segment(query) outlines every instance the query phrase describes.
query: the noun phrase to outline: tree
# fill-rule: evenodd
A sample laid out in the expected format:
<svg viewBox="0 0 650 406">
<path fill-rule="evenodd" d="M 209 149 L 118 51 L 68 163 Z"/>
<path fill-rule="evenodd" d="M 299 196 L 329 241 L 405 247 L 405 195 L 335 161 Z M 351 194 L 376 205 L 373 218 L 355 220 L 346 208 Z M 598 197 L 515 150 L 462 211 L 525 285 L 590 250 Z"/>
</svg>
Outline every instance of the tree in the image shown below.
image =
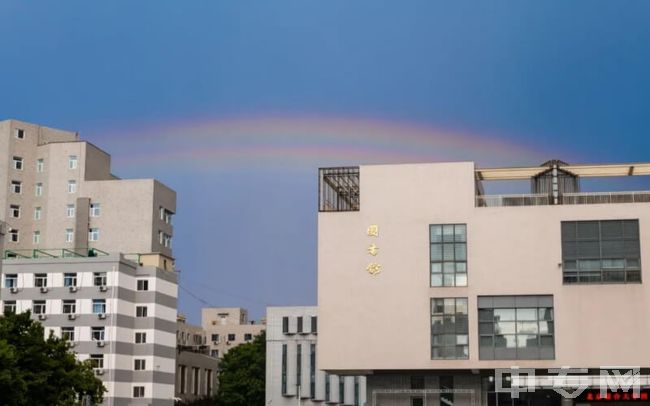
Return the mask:
<svg viewBox="0 0 650 406">
<path fill-rule="evenodd" d="M 102 401 L 105 390 L 101 380 L 97 379 L 89 362 L 80 362 L 70 350 L 69 343 L 51 334 L 45 340 L 43 325 L 32 320 L 29 312 L 17 314 L 8 311 L 0 320 L 0 406 L 46 405 L 63 406 L 81 405 L 83 399 L 89 399 L 93 405 Z"/>
<path fill-rule="evenodd" d="M 219 385 L 217 395 L 218 405 L 239 406 L 264 405 L 265 400 L 265 383 L 266 351 L 265 332 L 261 332 L 252 342 L 237 346 L 226 353 L 220 363 L 219 368 Z"/>
</svg>

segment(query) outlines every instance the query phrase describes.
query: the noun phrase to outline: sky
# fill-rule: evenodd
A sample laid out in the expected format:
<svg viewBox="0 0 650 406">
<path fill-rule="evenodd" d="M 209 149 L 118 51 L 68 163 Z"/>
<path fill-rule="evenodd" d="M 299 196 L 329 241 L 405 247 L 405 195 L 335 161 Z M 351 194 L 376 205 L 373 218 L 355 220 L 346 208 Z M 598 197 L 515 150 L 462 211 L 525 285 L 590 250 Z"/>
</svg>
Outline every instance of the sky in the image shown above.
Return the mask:
<svg viewBox="0 0 650 406">
<path fill-rule="evenodd" d="M 257 320 L 268 305 L 316 305 L 317 169 L 328 165 L 473 160 L 480 166 L 535 165 L 552 158 L 577 163 L 649 161 L 650 145 L 650 2 L 643 0 L 533 0 L 487 2 L 419 0 L 401 1 L 370 0 L 178 1 L 37 1 L 1 0 L 0 5 L 0 119 L 11 118 L 74 131 L 113 155 L 113 173 L 124 178 L 154 177 L 178 191 L 178 205 L 174 223 L 174 253 L 180 273 L 179 310 L 198 323 L 202 306 L 245 306 Z M 642 181 L 634 181 L 626 187 L 638 187 Z"/>
</svg>

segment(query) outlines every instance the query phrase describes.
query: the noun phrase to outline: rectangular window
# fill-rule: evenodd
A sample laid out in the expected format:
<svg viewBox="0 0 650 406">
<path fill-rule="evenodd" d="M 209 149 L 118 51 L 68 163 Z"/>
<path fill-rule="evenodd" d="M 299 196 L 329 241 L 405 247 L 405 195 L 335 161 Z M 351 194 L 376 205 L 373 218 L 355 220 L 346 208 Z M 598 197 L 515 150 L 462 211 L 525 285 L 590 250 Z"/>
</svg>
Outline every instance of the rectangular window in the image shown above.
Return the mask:
<svg viewBox="0 0 650 406">
<path fill-rule="evenodd" d="M 317 316 L 312 316 L 311 319 L 311 333 L 317 334 Z"/>
<path fill-rule="evenodd" d="M 213 395 L 213 372 L 210 368 L 205 370 L 206 374 L 206 389 L 208 397 Z"/>
<path fill-rule="evenodd" d="M 145 306 L 136 306 L 136 317 L 147 317 L 147 307 Z"/>
<path fill-rule="evenodd" d="M 146 370 L 146 360 L 144 359 L 135 359 L 134 362 L 134 370 L 138 371 L 142 370 Z"/>
<path fill-rule="evenodd" d="M 639 233 L 639 220 L 607 220 L 605 221 L 568 221 L 562 222 L 562 246 L 563 278 L 564 284 L 577 283 L 641 283 L 641 267 Z"/>
<path fill-rule="evenodd" d="M 18 287 L 18 278 L 17 274 L 5 274 L 5 288 L 14 288 Z"/>
<path fill-rule="evenodd" d="M 65 242 L 68 243 L 72 243 L 74 240 L 74 230 L 71 228 L 69 228 L 65 230 Z"/>
<path fill-rule="evenodd" d="M 234 334 L 228 334 L 227 339 L 231 342 L 236 340 L 236 335 Z"/>
<path fill-rule="evenodd" d="M 467 286 L 467 228 L 465 224 L 446 224 L 442 225 L 430 225 L 430 275 L 431 279 L 430 283 L 432 287 L 449 286 Z"/>
<path fill-rule="evenodd" d="M 40 237 L 41 235 L 39 230 L 35 230 L 33 233 L 33 244 L 36 245 L 40 244 Z"/>
<path fill-rule="evenodd" d="M 11 229 L 9 232 L 10 240 L 10 242 L 17 243 L 21 242 L 20 241 L 20 234 L 19 230 L 15 229 Z"/>
<path fill-rule="evenodd" d="M 282 318 L 282 331 L 284 334 L 288 334 L 289 330 L 289 318 L 285 316 L 285 317 Z"/>
<path fill-rule="evenodd" d="M 94 286 L 106 286 L 107 282 L 107 273 L 105 272 L 95 272 L 93 275 L 94 282 Z"/>
<path fill-rule="evenodd" d="M 141 280 L 137 280 L 137 290 L 140 291 L 148 291 L 148 282 L 150 281 L 143 279 L 139 279 Z"/>
<path fill-rule="evenodd" d="M 136 332 L 135 335 L 135 343 L 138 344 L 142 344 L 147 342 L 146 339 L 146 332 Z"/>
<path fill-rule="evenodd" d="M 96 314 L 105 314 L 106 312 L 106 300 L 104 299 L 93 299 L 92 301 L 92 305 L 93 313 Z"/>
<path fill-rule="evenodd" d="M 93 341 L 104 341 L 105 339 L 105 327 L 101 326 L 103 327 L 91 327 L 91 337 Z"/>
<path fill-rule="evenodd" d="M 101 207 L 100 203 L 93 203 L 91 204 L 90 205 L 90 217 L 99 217 L 101 212 Z"/>
<path fill-rule="evenodd" d="M 34 212 L 34 219 L 36 220 L 40 220 L 42 217 L 42 208 L 40 207 L 35 207 Z"/>
<path fill-rule="evenodd" d="M 211 350 L 211 356 L 215 358 L 218 358 L 219 356 L 219 350 Z"/>
<path fill-rule="evenodd" d="M 296 349 L 297 353 L 296 358 L 296 381 L 297 385 L 301 385 L 302 365 L 302 344 L 297 344 Z"/>
<path fill-rule="evenodd" d="M 62 310 L 63 314 L 75 314 L 76 312 L 76 300 L 63 300 Z"/>
<path fill-rule="evenodd" d="M 134 386 L 133 389 L 133 397 L 136 398 L 144 398 L 145 396 L 145 387 L 143 386 Z"/>
<path fill-rule="evenodd" d="M 77 169 L 78 165 L 78 157 L 75 155 L 70 155 L 68 158 L 68 167 L 70 170 Z"/>
<path fill-rule="evenodd" d="M 453 391 L 454 387 L 454 376 L 447 376 L 443 375 L 439 377 L 439 386 L 442 391 L 440 398 L 440 406 L 454 406 L 454 395 Z"/>
<path fill-rule="evenodd" d="M 15 170 L 19 170 L 22 171 L 23 169 L 24 162 L 22 157 L 13 156 L 13 167 Z"/>
<path fill-rule="evenodd" d="M 431 329 L 432 351 L 432 359 L 468 359 L 469 355 L 468 328 L 468 303 L 467 298 L 436 298 L 431 300 Z"/>
<path fill-rule="evenodd" d="M 61 337 L 63 340 L 70 341 L 74 341 L 75 339 L 74 327 L 61 327 Z"/>
<path fill-rule="evenodd" d="M 38 159 L 36 163 L 36 172 L 41 173 L 44 171 L 44 159 Z"/>
<path fill-rule="evenodd" d="M 90 228 L 89 231 L 89 241 L 98 241 L 100 232 L 98 228 Z"/>
<path fill-rule="evenodd" d="M 167 248 L 171 248 L 172 242 L 172 236 L 166 233 L 160 232 L 159 233 L 159 241 L 161 245 Z"/>
<path fill-rule="evenodd" d="M 14 218 L 20 218 L 21 210 L 20 205 L 10 205 L 10 216 Z"/>
<path fill-rule="evenodd" d="M 77 189 L 77 184 L 75 180 L 69 180 L 68 183 L 68 187 L 67 189 L 68 193 L 76 193 Z"/>
<path fill-rule="evenodd" d="M 34 277 L 34 286 L 37 287 L 47 287 L 47 274 L 41 274 L 35 274 Z"/>
<path fill-rule="evenodd" d="M 173 213 L 170 211 L 162 207 L 160 207 L 160 219 L 166 223 L 167 224 L 172 224 L 172 219 Z"/>
<path fill-rule="evenodd" d="M 248 333 L 246 334 L 244 334 L 244 341 L 251 341 L 252 339 L 252 334 Z"/>
<path fill-rule="evenodd" d="M 35 196 L 38 197 L 42 196 L 43 194 L 43 183 L 39 183 L 41 182 L 35 184 Z"/>
<path fill-rule="evenodd" d="M 77 273 L 64 273 L 64 287 L 77 286 Z"/>
<path fill-rule="evenodd" d="M 46 313 L 46 301 L 44 300 L 34 300 L 33 303 L 32 309 L 32 313 L 37 315 Z"/>
<path fill-rule="evenodd" d="M 282 358 L 281 363 L 282 361 L 281 380 L 281 391 L 282 395 L 287 394 L 287 367 L 288 365 L 287 360 L 288 362 L 287 355 L 287 344 L 283 344 L 282 347 Z"/>
<path fill-rule="evenodd" d="M 69 218 L 73 218 L 75 215 L 75 205 L 73 204 L 68 204 L 66 207 L 66 216 Z"/>
<path fill-rule="evenodd" d="M 491 360 L 496 359 L 500 360 L 515 359 L 521 360 L 534 359 L 554 359 L 554 332 L 553 297 L 549 295 L 541 296 L 478 296 L 479 337 L 479 359 Z"/>
<path fill-rule="evenodd" d="M 22 182 L 20 181 L 11 181 L 11 189 L 12 193 L 19 194 L 23 193 L 22 192 Z"/>
<path fill-rule="evenodd" d="M 316 345 L 314 344 L 310 344 L 310 397 L 313 399 L 315 396 L 315 383 L 316 375 L 315 377 L 316 369 L 315 371 L 316 359 Z"/>
<path fill-rule="evenodd" d="M 15 129 L 15 137 L 16 139 L 23 140 L 25 137 L 25 131 L 22 129 Z"/>
<path fill-rule="evenodd" d="M 303 318 L 304 317 L 301 316 L 297 317 L 297 331 L 298 333 L 302 333 L 303 331 Z"/>
<path fill-rule="evenodd" d="M 182 395 L 186 393 L 186 379 L 187 381 L 186 372 L 186 366 L 184 365 L 179 365 L 179 371 L 178 373 L 180 377 L 180 386 L 179 391 Z"/>
<path fill-rule="evenodd" d="M 329 373 L 326 372 L 325 375 L 325 401 L 328 402 L 330 401 L 330 392 L 331 392 L 330 388 L 331 384 L 330 381 L 330 377 Z"/>
<path fill-rule="evenodd" d="M 219 341 L 219 334 L 211 334 L 211 341 L 215 342 L 213 343 L 218 343 Z"/>
<path fill-rule="evenodd" d="M 3 312 L 6 313 L 15 313 L 16 311 L 16 301 L 4 301 Z"/>
<path fill-rule="evenodd" d="M 193 394 L 198 396 L 199 392 L 200 374 L 200 368 L 193 367 Z"/>
<path fill-rule="evenodd" d="M 103 368 L 104 364 L 104 355 L 102 354 L 90 354 L 90 363 L 92 368 Z"/>
</svg>

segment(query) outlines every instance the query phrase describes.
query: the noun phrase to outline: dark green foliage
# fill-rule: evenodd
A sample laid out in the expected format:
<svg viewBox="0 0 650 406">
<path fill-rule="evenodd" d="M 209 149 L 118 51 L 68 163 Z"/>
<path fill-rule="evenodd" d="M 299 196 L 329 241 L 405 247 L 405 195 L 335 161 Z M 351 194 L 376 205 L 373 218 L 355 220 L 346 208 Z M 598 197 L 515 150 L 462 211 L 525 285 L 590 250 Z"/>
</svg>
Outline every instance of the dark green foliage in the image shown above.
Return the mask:
<svg viewBox="0 0 650 406">
<path fill-rule="evenodd" d="M 90 364 L 79 362 L 71 351 L 68 343 L 52 335 L 45 339 L 42 325 L 30 319 L 30 312 L 20 314 L 8 313 L 0 319 L 0 406 L 25 406 L 39 405 L 68 406 L 81 405 L 81 399 L 88 396 L 94 405 L 102 400 L 105 389 L 101 381 L 96 378 Z"/>
<path fill-rule="evenodd" d="M 265 359 L 266 353 L 265 332 L 261 333 L 252 342 L 237 346 L 226 353 L 219 365 L 219 386 L 217 396 L 219 406 L 250 406 L 263 405 L 265 400 Z"/>
</svg>

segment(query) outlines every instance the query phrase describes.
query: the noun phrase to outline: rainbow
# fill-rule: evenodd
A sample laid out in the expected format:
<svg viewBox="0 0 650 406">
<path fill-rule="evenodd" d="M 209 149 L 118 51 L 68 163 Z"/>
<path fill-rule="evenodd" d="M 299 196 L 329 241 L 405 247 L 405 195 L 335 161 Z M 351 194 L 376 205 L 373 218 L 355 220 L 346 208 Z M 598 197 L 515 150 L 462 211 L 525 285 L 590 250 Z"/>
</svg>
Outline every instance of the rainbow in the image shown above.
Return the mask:
<svg viewBox="0 0 650 406">
<path fill-rule="evenodd" d="M 222 118 L 204 118 L 143 125 L 112 129 L 98 134 L 113 156 L 118 166 L 181 164 L 205 168 L 225 167 L 268 166 L 290 167 L 423 162 L 472 160 L 482 165 L 528 165 L 540 163 L 551 156 L 537 146 L 524 145 L 507 138 L 487 134 L 479 135 L 461 131 L 434 127 L 419 123 L 371 118 L 325 117 L 317 116 L 269 116 L 260 115 Z"/>
</svg>

